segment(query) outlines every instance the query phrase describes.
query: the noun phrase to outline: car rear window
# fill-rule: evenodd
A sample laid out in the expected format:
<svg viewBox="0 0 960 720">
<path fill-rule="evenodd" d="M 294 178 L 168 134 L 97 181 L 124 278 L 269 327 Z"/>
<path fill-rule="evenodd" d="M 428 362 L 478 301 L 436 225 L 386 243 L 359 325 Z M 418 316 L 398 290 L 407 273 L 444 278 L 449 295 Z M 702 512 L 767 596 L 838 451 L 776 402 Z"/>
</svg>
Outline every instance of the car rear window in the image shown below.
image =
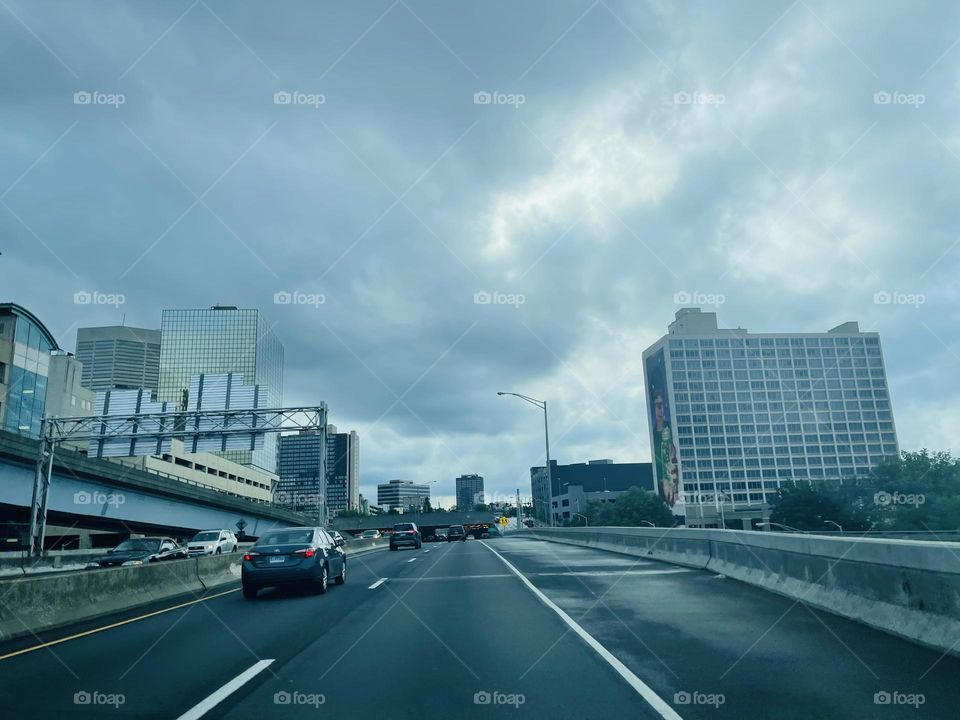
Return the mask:
<svg viewBox="0 0 960 720">
<path fill-rule="evenodd" d="M 414 530 L 414 525 L 410 523 L 399 523 L 394 525 L 394 531 L 407 531 Z"/>
<path fill-rule="evenodd" d="M 294 530 L 290 531 L 283 531 L 269 532 L 259 539 L 256 544 L 258 546 L 271 545 L 298 544 L 309 544 L 312 540 L 313 534 L 313 530 Z"/>
</svg>

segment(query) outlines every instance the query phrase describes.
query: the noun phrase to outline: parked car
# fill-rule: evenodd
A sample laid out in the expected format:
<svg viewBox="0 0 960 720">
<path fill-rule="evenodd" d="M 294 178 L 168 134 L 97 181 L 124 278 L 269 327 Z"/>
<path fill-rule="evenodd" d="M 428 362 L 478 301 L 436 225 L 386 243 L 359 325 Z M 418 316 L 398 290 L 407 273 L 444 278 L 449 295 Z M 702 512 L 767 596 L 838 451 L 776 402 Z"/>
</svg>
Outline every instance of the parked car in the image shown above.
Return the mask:
<svg viewBox="0 0 960 720">
<path fill-rule="evenodd" d="M 455 525 L 450 527 L 447 533 L 447 541 L 465 541 L 467 537 L 466 531 L 462 525 Z"/>
<path fill-rule="evenodd" d="M 378 539 L 382 537 L 382 533 L 376 529 L 367 529 L 369 530 L 364 530 L 361 536 L 361 539 Z"/>
<path fill-rule="evenodd" d="M 336 584 L 343 584 L 346 578 L 347 560 L 342 538 L 338 541 L 327 531 L 320 527 L 292 527 L 267 531 L 244 555 L 241 572 L 243 598 L 250 600 L 255 599 L 261 588 L 294 585 L 309 586 L 322 595 L 327 591 L 331 575 Z"/>
<path fill-rule="evenodd" d="M 218 555 L 224 553 L 236 551 L 239 543 L 235 534 L 229 530 L 223 529 L 219 530 L 205 530 L 198 533 L 187 545 L 189 556 L 210 555 Z"/>
<path fill-rule="evenodd" d="M 390 538 L 390 551 L 398 550 L 402 546 L 411 546 L 417 549 L 422 546 L 421 534 L 418 527 L 415 523 L 396 523 L 393 529 L 393 533 Z"/>
<path fill-rule="evenodd" d="M 424 543 L 428 543 L 437 542 L 438 540 L 435 534 L 428 534 L 423 537 L 423 541 Z"/>
<path fill-rule="evenodd" d="M 188 550 L 171 538 L 165 537 L 145 537 L 143 538 L 132 538 L 122 542 L 103 556 L 95 558 L 87 563 L 86 569 L 109 567 L 142 565 L 149 562 L 186 558 L 188 554 Z"/>
<path fill-rule="evenodd" d="M 447 540 L 448 528 L 440 528 L 436 530 L 436 538 L 438 542 L 444 542 Z"/>
</svg>

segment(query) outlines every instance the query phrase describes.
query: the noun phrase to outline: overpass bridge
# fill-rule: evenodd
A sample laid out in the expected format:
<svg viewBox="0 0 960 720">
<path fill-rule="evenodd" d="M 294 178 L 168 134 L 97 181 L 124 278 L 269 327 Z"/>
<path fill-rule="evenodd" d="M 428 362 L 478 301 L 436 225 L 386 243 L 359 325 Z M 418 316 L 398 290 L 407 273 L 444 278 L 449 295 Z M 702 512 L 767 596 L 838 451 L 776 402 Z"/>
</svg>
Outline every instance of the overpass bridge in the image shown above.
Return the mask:
<svg viewBox="0 0 960 720">
<path fill-rule="evenodd" d="M 60 448 L 56 454 L 48 504 L 48 529 L 46 547 L 71 547 L 110 546 L 118 536 L 136 532 L 188 537 L 202 528 L 236 528 L 239 521 L 246 523 L 245 532 L 254 536 L 273 526 L 312 524 L 313 520 L 302 514 L 169 477 L 103 460 L 92 459 L 81 453 Z M 15 434 L 0 432 L 0 523 L 6 534 L 6 547 L 18 546 L 28 525 L 39 442 Z"/>
</svg>

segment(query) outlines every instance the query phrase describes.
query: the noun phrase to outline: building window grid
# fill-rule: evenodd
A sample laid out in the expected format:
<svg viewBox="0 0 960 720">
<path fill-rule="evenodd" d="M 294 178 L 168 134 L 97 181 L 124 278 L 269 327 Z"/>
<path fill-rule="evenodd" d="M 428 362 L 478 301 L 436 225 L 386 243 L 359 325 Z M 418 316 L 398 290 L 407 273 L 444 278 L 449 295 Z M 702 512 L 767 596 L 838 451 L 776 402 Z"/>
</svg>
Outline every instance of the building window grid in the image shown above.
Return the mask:
<svg viewBox="0 0 960 720">
<path fill-rule="evenodd" d="M 802 412 L 814 412 L 813 424 L 826 424 L 828 432 L 815 435 L 835 435 L 835 425 L 862 425 L 859 434 L 883 432 L 881 423 L 889 424 L 889 437 L 882 443 L 867 444 L 856 454 L 851 441 L 850 453 L 832 452 L 824 455 L 823 448 L 832 444 L 829 439 L 818 440 L 809 448 L 791 442 L 788 446 L 802 448 L 803 452 L 786 455 L 770 451 L 769 465 L 761 470 L 746 470 L 758 477 L 777 477 L 776 484 L 794 479 L 843 477 L 845 468 L 856 472 L 867 471 L 876 462 L 896 452 L 887 385 L 877 340 L 872 337 L 874 348 L 858 353 L 858 343 L 853 344 L 852 352 L 836 351 L 833 341 L 838 340 L 837 346 L 844 346 L 846 338 L 777 338 L 784 343 L 776 346 L 785 352 L 768 351 L 767 358 L 746 351 L 747 359 L 764 361 L 751 367 L 755 371 L 775 371 L 774 377 L 764 377 L 761 392 L 755 384 L 749 398 L 744 398 L 754 412 L 735 410 L 716 413 L 723 416 L 724 429 L 718 433 L 716 426 L 707 430 L 704 439 L 717 442 L 709 442 L 701 455 L 712 470 L 729 476 L 740 470 L 738 457 L 743 456 L 745 469 L 749 458 L 742 451 L 749 446 L 772 447 L 766 436 L 754 431 L 747 436 L 753 443 L 744 442 L 744 435 L 725 432 L 730 418 L 734 416 L 737 428 L 755 425 L 756 408 L 759 403 L 779 405 L 783 410 L 764 408 L 761 412 L 770 413 L 769 422 L 763 421 L 762 425 L 811 424 L 811 418 L 804 418 Z M 692 442 L 681 437 L 681 478 L 703 487 L 704 464 L 694 453 L 684 448 L 696 443 L 698 429 L 705 430 L 708 426 L 705 421 L 702 428 L 698 428 L 691 413 L 708 403 L 709 395 L 705 389 L 688 387 L 685 380 L 702 378 L 697 372 L 692 379 L 686 371 L 699 356 L 687 340 L 683 360 L 671 360 L 672 384 L 683 383 L 684 394 L 675 394 L 677 435 L 694 438 Z M 840 382 L 843 410 L 829 410 L 825 407 L 817 407 L 814 393 L 830 392 L 831 380 Z M 812 367 L 824 371 L 811 377 L 785 377 L 784 368 L 795 369 L 793 359 L 802 357 L 805 365 L 812 359 Z M 714 468 L 717 462 L 711 458 L 722 458 L 730 446 L 739 451 L 727 457 L 727 467 Z M 795 384 L 799 379 L 810 387 L 784 389 L 782 382 L 786 379 Z M 818 351 L 812 350 L 819 342 L 787 345 L 786 340 L 823 341 Z M 799 423 L 787 423 L 790 412 L 800 414 Z M 720 488 L 732 492 L 729 479 Z M 837 363 L 830 367 L 826 365 L 837 354 Z M 849 373 L 838 372 L 834 378 L 832 370 L 853 370 Z M 858 365 L 857 360 L 865 354 L 868 358 Z M 815 417 L 823 412 L 831 412 L 828 417 Z M 792 401 L 795 409 L 785 407 Z M 704 379 L 713 380 L 708 372 Z M 860 342 L 864 338 L 849 338 Z M 776 383 L 771 389 L 766 383 Z M 755 396 L 762 392 L 763 400 Z M 807 408 L 800 403 L 811 403 Z M 781 413 L 778 424 L 777 412 Z M 689 469 L 684 472 L 684 463 Z"/>
</svg>

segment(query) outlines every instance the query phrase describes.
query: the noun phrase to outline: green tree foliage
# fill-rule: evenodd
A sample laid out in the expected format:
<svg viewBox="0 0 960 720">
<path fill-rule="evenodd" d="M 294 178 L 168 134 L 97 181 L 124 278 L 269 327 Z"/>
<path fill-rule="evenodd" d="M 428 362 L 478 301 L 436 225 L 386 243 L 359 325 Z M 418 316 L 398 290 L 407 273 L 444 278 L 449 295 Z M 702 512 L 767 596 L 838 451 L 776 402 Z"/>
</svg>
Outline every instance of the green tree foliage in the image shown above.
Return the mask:
<svg viewBox="0 0 960 720">
<path fill-rule="evenodd" d="M 585 513 L 591 526 L 636 526 L 645 525 L 645 521 L 660 527 L 672 527 L 675 523 L 675 518 L 671 511 L 659 496 L 638 486 L 634 486 L 620 495 L 612 502 L 590 501 Z M 573 518 L 572 524 L 582 524 L 582 518 Z"/>
<path fill-rule="evenodd" d="M 425 513 L 433 512 L 432 504 L 429 498 L 425 498 L 423 503 L 422 512 Z"/>
<path fill-rule="evenodd" d="M 877 530 L 912 531 L 960 530 L 960 461 L 946 452 L 931 453 L 925 449 L 918 452 L 903 452 L 900 457 L 888 459 L 876 467 L 871 477 L 837 482 L 800 483 L 782 488 L 771 505 L 771 520 L 803 530 L 823 530 L 831 528 L 826 519 L 838 523 L 846 530 L 864 530 L 872 527 Z"/>
</svg>

